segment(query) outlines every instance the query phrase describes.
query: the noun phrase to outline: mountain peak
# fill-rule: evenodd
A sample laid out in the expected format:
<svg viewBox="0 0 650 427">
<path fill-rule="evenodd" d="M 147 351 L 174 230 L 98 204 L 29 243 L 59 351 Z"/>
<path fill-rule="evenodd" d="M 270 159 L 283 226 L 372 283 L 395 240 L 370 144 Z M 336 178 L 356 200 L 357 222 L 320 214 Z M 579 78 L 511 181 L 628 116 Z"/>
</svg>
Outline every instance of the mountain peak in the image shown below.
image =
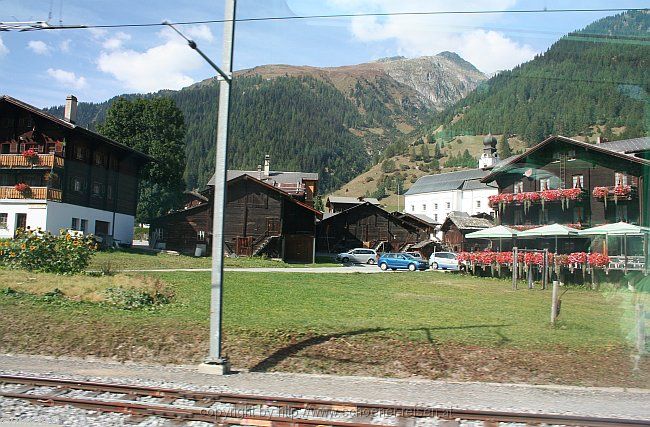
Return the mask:
<svg viewBox="0 0 650 427">
<path fill-rule="evenodd" d="M 439 57 L 444 58 L 453 62 L 465 68 L 470 69 L 474 71 L 480 72 L 474 65 L 464 59 L 458 54 L 454 52 L 448 51 L 442 51 L 435 56 Z"/>
</svg>

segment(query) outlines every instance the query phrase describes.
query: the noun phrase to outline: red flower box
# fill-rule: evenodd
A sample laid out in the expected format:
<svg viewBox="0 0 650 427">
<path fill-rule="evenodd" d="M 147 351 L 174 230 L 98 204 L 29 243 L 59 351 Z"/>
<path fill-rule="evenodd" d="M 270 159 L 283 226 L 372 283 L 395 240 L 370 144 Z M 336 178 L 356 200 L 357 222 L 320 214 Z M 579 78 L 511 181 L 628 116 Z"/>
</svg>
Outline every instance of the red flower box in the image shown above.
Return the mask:
<svg viewBox="0 0 650 427">
<path fill-rule="evenodd" d="M 609 256 L 605 255 L 601 253 L 591 253 L 588 257 L 588 264 L 594 267 L 605 267 L 609 265 L 610 260 Z"/>
<path fill-rule="evenodd" d="M 26 159 L 31 160 L 37 160 L 38 158 L 38 154 L 35 150 L 30 148 L 31 149 L 26 150 L 22 152 L 22 156 Z"/>
<path fill-rule="evenodd" d="M 24 183 L 19 183 L 14 186 L 15 190 L 19 192 L 23 196 L 27 197 L 31 195 L 31 188 L 28 184 Z"/>
</svg>

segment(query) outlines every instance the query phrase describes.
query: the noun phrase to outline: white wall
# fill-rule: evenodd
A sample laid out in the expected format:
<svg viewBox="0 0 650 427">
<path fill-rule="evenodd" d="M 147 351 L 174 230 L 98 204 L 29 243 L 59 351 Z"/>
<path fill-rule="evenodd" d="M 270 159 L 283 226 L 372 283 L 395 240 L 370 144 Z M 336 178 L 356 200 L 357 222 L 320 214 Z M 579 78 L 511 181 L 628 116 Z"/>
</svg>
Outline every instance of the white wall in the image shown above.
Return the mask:
<svg viewBox="0 0 650 427">
<path fill-rule="evenodd" d="M 423 193 L 405 196 L 405 205 L 404 212 L 416 214 L 424 214 L 441 223 L 451 211 L 461 211 L 473 215 L 480 213 L 485 213 L 492 214 L 493 210 L 489 205 L 489 196 L 498 194 L 498 189 L 494 188 L 489 189 L 471 190 L 457 190 Z"/>
<path fill-rule="evenodd" d="M 95 221 L 100 221 L 109 222 L 109 234 L 112 230 L 115 239 L 124 244 L 132 244 L 134 229 L 134 216 L 127 215 L 101 210 L 69 204 L 56 202 L 48 202 L 47 230 L 55 234 L 59 234 L 59 229 L 70 229 L 72 222 L 72 218 L 77 218 L 87 220 L 88 222 L 87 234 L 95 234 Z M 115 216 L 115 225 L 113 220 Z"/>
<path fill-rule="evenodd" d="M 15 233 L 16 225 L 16 214 L 21 213 L 27 214 L 27 220 L 26 224 L 28 228 L 35 229 L 40 228 L 46 230 L 47 206 L 44 200 L 28 200 L 21 199 L 19 200 L 4 200 L 0 201 L 0 213 L 4 213 L 8 214 L 8 223 L 6 229 L 0 229 L 0 238 L 13 238 Z"/>
</svg>

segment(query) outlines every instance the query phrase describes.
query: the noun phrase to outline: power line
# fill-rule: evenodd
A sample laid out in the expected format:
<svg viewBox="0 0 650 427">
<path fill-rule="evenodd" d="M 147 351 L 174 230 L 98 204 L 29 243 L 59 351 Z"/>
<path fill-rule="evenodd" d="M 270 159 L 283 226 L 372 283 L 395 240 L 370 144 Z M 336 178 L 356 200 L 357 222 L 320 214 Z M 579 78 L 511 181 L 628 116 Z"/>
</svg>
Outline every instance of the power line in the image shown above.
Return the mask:
<svg viewBox="0 0 650 427">
<path fill-rule="evenodd" d="M 420 16 L 451 15 L 507 14 L 533 14 L 556 13 L 586 13 L 640 11 L 649 11 L 649 8 L 621 8 L 551 9 L 546 8 L 542 9 L 489 10 L 445 11 L 403 12 L 330 14 L 312 15 L 299 15 L 268 17 L 256 17 L 235 19 L 235 22 L 241 23 L 248 22 L 281 21 L 319 19 L 351 18 L 362 17 Z M 163 26 L 167 24 L 159 23 L 134 23 L 132 24 L 121 24 L 61 25 L 55 26 L 45 25 L 41 27 L 29 27 L 19 31 L 47 30 L 84 29 L 134 28 Z M 232 20 L 222 19 L 220 20 L 203 20 L 172 22 L 173 25 L 221 24 Z M 4 24 L 0 21 L 0 31 Z"/>
</svg>

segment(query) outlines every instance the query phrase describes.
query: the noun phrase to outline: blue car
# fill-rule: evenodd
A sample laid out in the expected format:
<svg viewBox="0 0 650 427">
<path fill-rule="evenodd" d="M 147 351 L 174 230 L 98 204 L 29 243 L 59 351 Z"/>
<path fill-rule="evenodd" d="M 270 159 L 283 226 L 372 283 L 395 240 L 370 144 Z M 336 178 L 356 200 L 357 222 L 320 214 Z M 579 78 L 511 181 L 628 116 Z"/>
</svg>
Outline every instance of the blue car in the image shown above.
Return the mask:
<svg viewBox="0 0 650 427">
<path fill-rule="evenodd" d="M 383 253 L 377 261 L 378 266 L 384 271 L 389 269 L 393 270 L 402 269 L 407 269 L 411 271 L 422 270 L 426 270 L 429 268 L 429 264 L 425 260 L 414 258 L 413 256 L 403 253 Z"/>
</svg>

